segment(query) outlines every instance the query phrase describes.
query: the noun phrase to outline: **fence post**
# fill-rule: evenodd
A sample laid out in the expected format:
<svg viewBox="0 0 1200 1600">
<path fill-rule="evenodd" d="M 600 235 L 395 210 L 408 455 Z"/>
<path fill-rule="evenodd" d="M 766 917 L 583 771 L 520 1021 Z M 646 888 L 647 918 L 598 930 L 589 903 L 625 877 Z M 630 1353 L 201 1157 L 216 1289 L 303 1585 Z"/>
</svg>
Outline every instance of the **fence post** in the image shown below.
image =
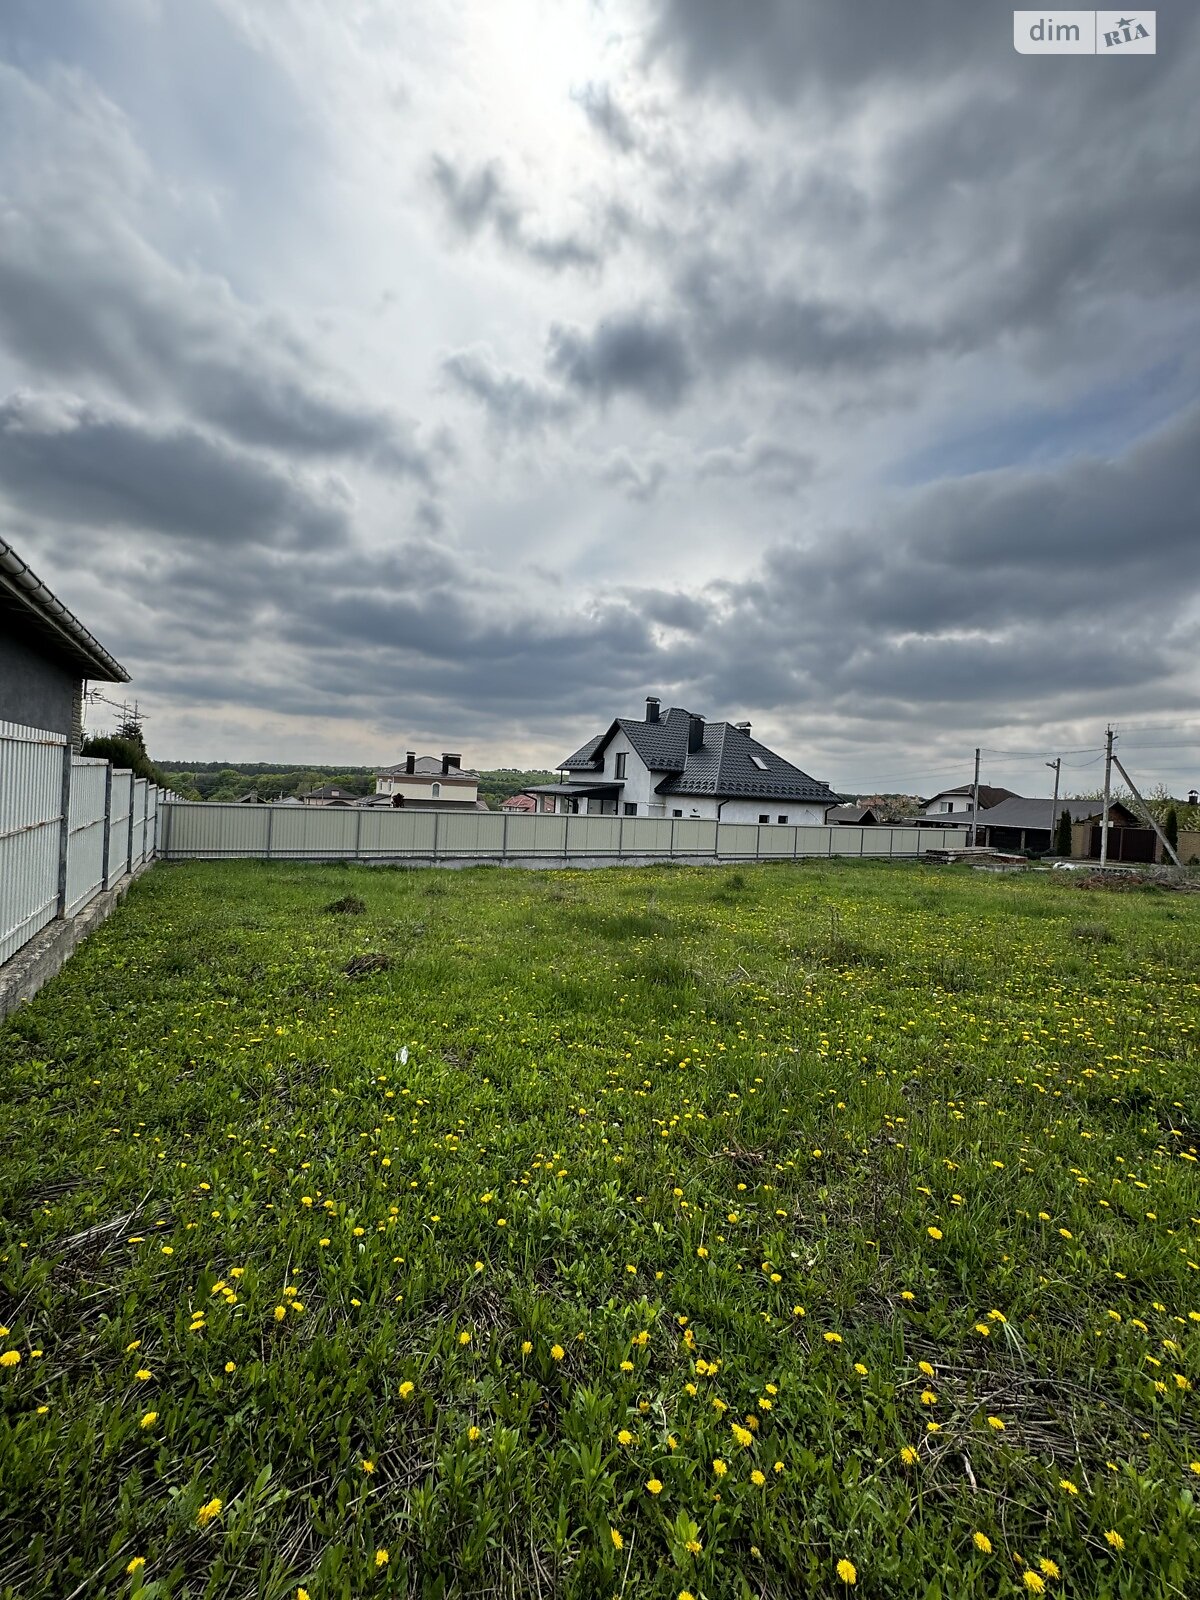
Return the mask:
<svg viewBox="0 0 1200 1600">
<path fill-rule="evenodd" d="M 354 849 L 354 859 L 357 861 L 361 859 L 361 840 L 363 817 L 363 811 L 360 807 L 357 812 Z"/>
<path fill-rule="evenodd" d="M 112 780 L 113 771 L 112 763 L 108 762 L 106 768 L 104 810 L 104 825 L 102 854 L 101 889 L 107 888 L 110 860 Z"/>
<path fill-rule="evenodd" d="M 618 817 L 618 848 L 617 853 L 619 857 L 623 856 L 623 845 L 624 815 Z"/>
<path fill-rule="evenodd" d="M 132 854 L 135 792 L 135 776 L 131 770 L 130 774 L 128 823 L 125 856 L 126 862 L 124 871 L 126 875 L 132 870 L 133 858 Z"/>
<path fill-rule="evenodd" d="M 502 859 L 507 858 L 508 852 L 508 835 L 509 813 L 505 810 L 502 814 Z"/>
<path fill-rule="evenodd" d="M 889 861 L 894 857 L 894 828 L 889 828 Z"/>
<path fill-rule="evenodd" d="M 432 853 L 435 860 L 438 858 L 439 846 L 439 824 L 440 812 L 434 811 L 434 827 L 433 848 Z"/>
<path fill-rule="evenodd" d="M 671 818 L 670 822 L 669 853 L 672 858 L 675 854 L 676 818 Z"/>
<path fill-rule="evenodd" d="M 57 900 L 56 916 L 60 918 L 65 916 L 67 901 L 67 874 L 70 820 L 69 813 L 73 750 L 68 738 L 63 746 L 63 767 L 61 779 L 61 820 L 58 855 Z"/>
<path fill-rule="evenodd" d="M 274 810 L 274 806 L 268 803 L 267 814 L 266 859 L 270 860 L 272 857 L 272 841 Z"/>
<path fill-rule="evenodd" d="M 758 861 L 761 857 L 761 841 L 762 825 L 760 822 L 756 827 L 755 860 Z"/>
</svg>

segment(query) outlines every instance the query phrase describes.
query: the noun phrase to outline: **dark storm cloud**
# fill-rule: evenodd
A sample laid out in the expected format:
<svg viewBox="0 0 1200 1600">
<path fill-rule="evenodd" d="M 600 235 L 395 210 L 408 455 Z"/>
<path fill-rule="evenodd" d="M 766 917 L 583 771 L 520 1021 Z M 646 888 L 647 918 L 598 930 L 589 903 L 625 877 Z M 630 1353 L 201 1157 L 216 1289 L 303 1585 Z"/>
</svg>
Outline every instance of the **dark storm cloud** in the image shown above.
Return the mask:
<svg viewBox="0 0 1200 1600">
<path fill-rule="evenodd" d="M 216 546 L 255 542 L 300 546 L 325 545 L 344 538 L 348 514 L 346 491 L 328 485 L 318 494 L 295 477 L 190 426 L 155 428 L 138 419 L 70 397 L 39 396 L 17 393 L 0 402 L 0 493 L 21 510 L 67 523 L 139 529 L 151 533 L 202 540 Z"/>
<path fill-rule="evenodd" d="M 434 155 L 431 165 L 432 181 L 450 219 L 461 236 L 473 238 L 489 226 L 505 247 L 554 272 L 570 268 L 594 268 L 604 259 L 596 245 L 573 234 L 548 235 L 539 233 L 509 189 L 498 163 L 491 161 L 467 172 L 439 153 Z"/>
<path fill-rule="evenodd" d="M 578 409 L 571 397 L 543 382 L 535 382 L 502 370 L 489 349 L 459 351 L 442 362 L 442 372 L 453 386 L 483 406 L 490 421 L 500 433 L 534 434 L 551 423 L 565 420 Z"/>
<path fill-rule="evenodd" d="M 39 379 L 92 380 L 142 405 L 168 396 L 193 416 L 244 442 L 298 455 L 347 455 L 371 459 L 386 470 L 429 482 L 433 466 L 410 426 L 383 409 L 338 392 L 319 362 L 278 318 L 253 315 L 217 282 L 190 278 L 120 230 L 102 241 L 72 235 L 66 219 L 28 214 L 9 218 L 0 235 L 0 341 Z"/>
<path fill-rule="evenodd" d="M 642 311 L 602 320 L 589 333 L 575 327 L 553 326 L 549 334 L 547 362 L 549 370 L 580 394 L 603 403 L 620 393 L 634 394 L 655 409 L 670 409 L 679 403 L 694 379 L 692 364 L 682 332 L 670 322 Z"/>
</svg>

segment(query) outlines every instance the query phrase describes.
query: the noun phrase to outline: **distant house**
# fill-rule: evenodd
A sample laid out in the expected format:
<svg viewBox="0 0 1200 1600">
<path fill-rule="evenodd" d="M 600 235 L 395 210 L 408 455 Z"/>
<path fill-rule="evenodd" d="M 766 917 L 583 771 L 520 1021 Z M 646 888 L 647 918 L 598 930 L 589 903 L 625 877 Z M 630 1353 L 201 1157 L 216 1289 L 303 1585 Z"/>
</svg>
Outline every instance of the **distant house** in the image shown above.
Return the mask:
<svg viewBox="0 0 1200 1600">
<path fill-rule="evenodd" d="M 326 806 L 349 806 L 355 803 L 357 797 L 354 792 L 344 786 L 328 783 L 303 794 L 300 798 L 305 805 Z"/>
<path fill-rule="evenodd" d="M 420 810 L 489 810 L 485 802 L 480 802 L 478 794 L 479 773 L 461 767 L 462 754 L 443 752 L 439 758 L 418 755 L 409 750 L 403 763 L 379 770 L 376 776 L 376 795 L 396 806 Z"/>
<path fill-rule="evenodd" d="M 539 808 L 590 814 L 708 819 L 771 824 L 823 823 L 826 807 L 838 804 L 838 797 L 824 785 L 751 736 L 751 723 L 711 722 L 680 707 L 661 711 L 657 697 L 647 697 L 644 719 L 617 718 L 560 764 L 561 782 L 530 786 L 523 792 L 537 799 Z"/>
<path fill-rule="evenodd" d="M 82 741 L 82 707 L 85 682 L 128 683 L 129 674 L 18 557 L 11 546 L 0 537 L 0 720 L 64 735 L 76 750 Z"/>
<path fill-rule="evenodd" d="M 538 808 L 538 802 L 532 795 L 524 794 L 518 794 L 509 797 L 503 801 L 500 808 L 502 812 L 511 814 L 530 813 L 536 812 Z"/>
<path fill-rule="evenodd" d="M 825 819 L 826 825 L 877 825 L 880 819 L 874 809 L 868 805 L 840 804 L 827 809 Z"/>
<path fill-rule="evenodd" d="M 969 783 L 951 789 L 941 791 L 922 803 L 918 816 L 918 822 L 928 819 L 940 826 L 970 826 L 973 812 L 973 785 Z M 1005 788 L 980 784 L 978 792 L 978 806 L 981 814 L 1006 800 L 1020 798 Z"/>
<path fill-rule="evenodd" d="M 981 813 L 978 843 L 994 849 L 1017 851 L 1047 851 L 1051 849 L 1058 820 L 1064 810 L 1070 814 L 1073 825 L 1092 820 L 1099 821 L 1102 804 L 1094 800 L 1071 800 L 1060 798 L 1056 805 L 1051 796 L 1033 798 L 1011 797 L 990 808 L 985 815 Z M 1124 827 L 1135 824 L 1139 820 L 1121 804 L 1114 801 L 1109 812 L 1111 825 Z"/>
</svg>

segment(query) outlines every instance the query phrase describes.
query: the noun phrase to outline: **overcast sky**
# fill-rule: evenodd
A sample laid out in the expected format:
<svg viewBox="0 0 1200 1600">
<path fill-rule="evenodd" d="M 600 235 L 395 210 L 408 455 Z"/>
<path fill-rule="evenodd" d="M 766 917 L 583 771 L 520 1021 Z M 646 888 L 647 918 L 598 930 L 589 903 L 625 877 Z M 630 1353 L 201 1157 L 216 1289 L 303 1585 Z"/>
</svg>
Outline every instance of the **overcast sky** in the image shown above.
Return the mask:
<svg viewBox="0 0 1200 1600">
<path fill-rule="evenodd" d="M 1128 58 L 1017 56 L 1010 9 L 982 0 L 420 0 L 6 0 L 0 10 L 0 531 L 130 671 L 156 758 L 393 762 L 407 749 L 461 751 L 473 765 L 556 763 L 615 714 L 641 715 L 647 693 L 714 718 L 751 719 L 758 735 L 834 787 L 929 791 L 968 778 L 974 745 L 1035 755 L 985 758 L 984 779 L 1029 793 L 1050 792 L 1040 752 L 1071 751 L 1068 787 L 1092 787 L 1105 720 L 1119 720 L 1136 776 L 1182 788 L 1200 781 L 1200 313 L 1200 16 L 1191 2 L 1158 7 L 1158 54 Z"/>
</svg>

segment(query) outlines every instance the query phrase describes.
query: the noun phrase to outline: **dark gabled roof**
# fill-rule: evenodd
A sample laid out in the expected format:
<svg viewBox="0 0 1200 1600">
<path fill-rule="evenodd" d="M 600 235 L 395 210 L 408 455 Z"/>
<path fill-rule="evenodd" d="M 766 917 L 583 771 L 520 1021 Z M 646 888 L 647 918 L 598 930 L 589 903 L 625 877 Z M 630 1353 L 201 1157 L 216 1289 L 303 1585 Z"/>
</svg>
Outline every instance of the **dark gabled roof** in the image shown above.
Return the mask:
<svg viewBox="0 0 1200 1600">
<path fill-rule="evenodd" d="M 1057 822 L 1064 809 L 1068 811 L 1073 823 L 1100 816 L 1103 810 L 1103 800 L 1080 800 L 1060 798 L 1056 806 L 1048 795 L 1045 799 L 1013 797 L 991 808 L 981 820 L 981 826 L 1050 830 Z M 1137 820 L 1131 812 L 1119 802 L 1111 801 L 1110 812 Z"/>
<path fill-rule="evenodd" d="M 693 714 L 683 708 L 671 707 L 655 722 L 620 717 L 562 764 L 562 770 L 585 772 L 602 770 L 604 750 L 616 733 L 622 732 L 649 771 L 669 775 L 656 786 L 656 792 L 664 795 L 760 798 L 834 804 L 838 798 L 831 790 L 757 741 L 736 725 L 724 722 L 705 723 L 703 746 L 689 755 L 688 736 Z M 755 766 L 750 756 L 757 755 L 765 764 L 765 771 Z"/>
<path fill-rule="evenodd" d="M 823 805 L 835 803 L 838 797 L 824 784 L 808 775 L 733 724 L 722 722 L 706 724 L 702 748 L 687 755 L 684 770 L 656 786 L 656 792 L 666 795 L 806 801 Z M 760 770 L 750 758 L 756 756 L 765 763 L 766 770 Z"/>
<path fill-rule="evenodd" d="M 876 824 L 878 820 L 876 813 L 871 807 L 851 804 L 843 804 L 827 809 L 825 816 L 826 824 L 840 824 L 855 825 Z"/>
<path fill-rule="evenodd" d="M 408 774 L 405 762 L 376 770 L 376 777 L 397 776 L 428 776 L 437 778 L 478 779 L 478 772 L 458 767 L 451 767 L 448 772 L 443 772 L 441 758 L 432 756 L 422 756 L 415 759 L 413 774 Z"/>
<path fill-rule="evenodd" d="M 129 682 L 129 675 L 78 620 L 36 576 L 4 539 L 0 536 L 0 618 L 13 617 L 78 672 L 81 677 L 102 682 Z"/>
</svg>

